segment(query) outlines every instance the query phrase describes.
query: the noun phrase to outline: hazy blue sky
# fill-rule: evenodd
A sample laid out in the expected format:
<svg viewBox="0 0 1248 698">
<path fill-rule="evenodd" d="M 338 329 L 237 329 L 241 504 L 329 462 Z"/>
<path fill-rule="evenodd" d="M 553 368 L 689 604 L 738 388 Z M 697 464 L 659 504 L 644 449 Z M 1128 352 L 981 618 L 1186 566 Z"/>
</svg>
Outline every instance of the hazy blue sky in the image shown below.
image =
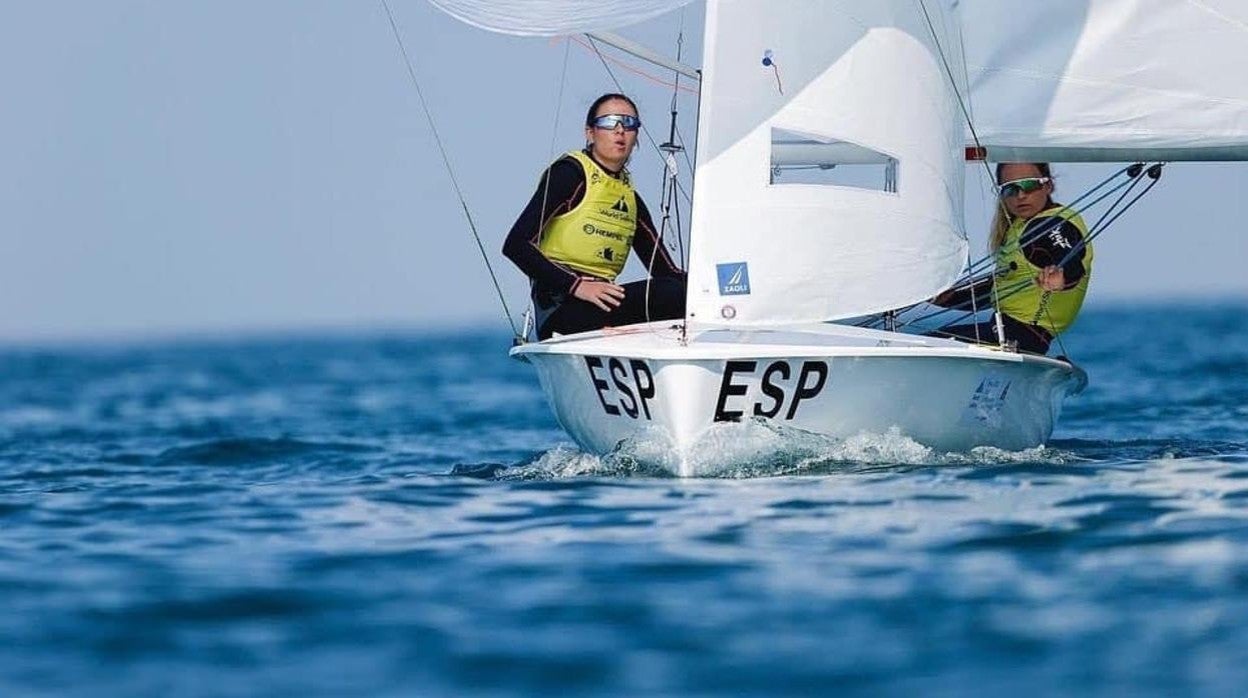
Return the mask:
<svg viewBox="0 0 1248 698">
<path fill-rule="evenodd" d="M 32 2 L 0 1 L 0 339 L 330 326 L 420 326 L 504 321 L 378 2 L 341 0 Z M 525 280 L 498 252 L 504 234 L 532 190 L 538 172 L 552 154 L 578 146 L 583 109 L 594 96 L 614 88 L 597 58 L 573 44 L 562 100 L 557 102 L 565 42 L 504 37 L 457 24 L 420 0 L 390 0 L 479 227 L 517 313 L 525 303 Z M 1243 274 L 1248 164 L 1180 164 L 1169 167 L 1162 184 L 1100 240 L 1091 302 L 1139 297 L 1248 295 L 1248 275 Z M 619 70 L 625 90 L 637 95 L 645 119 L 663 138 L 670 90 Z M 681 17 L 674 15 L 622 32 L 671 53 Z M 658 209 L 658 159 L 646 146 L 633 161 L 643 197 Z M 987 222 L 978 173 L 968 183 L 968 228 L 978 251 Z M 1060 191 L 1073 195 L 1111 170 L 1103 166 L 1060 167 Z M 684 11 L 686 63 L 700 64 L 701 9 Z M 682 100 L 690 118 L 693 100 Z"/>
</svg>

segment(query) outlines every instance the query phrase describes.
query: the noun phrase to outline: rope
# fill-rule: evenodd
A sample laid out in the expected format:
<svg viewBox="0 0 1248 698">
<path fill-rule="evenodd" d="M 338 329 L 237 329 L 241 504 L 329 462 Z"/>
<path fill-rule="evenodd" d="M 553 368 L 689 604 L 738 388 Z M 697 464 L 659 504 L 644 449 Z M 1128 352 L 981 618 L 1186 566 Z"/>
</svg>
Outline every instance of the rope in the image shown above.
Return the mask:
<svg viewBox="0 0 1248 698">
<path fill-rule="evenodd" d="M 674 153 L 666 150 L 663 160 L 663 185 L 661 190 L 663 214 L 658 235 L 647 269 L 649 276 L 653 277 L 653 268 L 659 252 L 659 247 L 671 223 L 671 211 L 675 208 L 677 216 L 676 234 L 678 245 L 681 249 L 681 261 L 683 269 L 683 236 L 679 224 L 679 201 L 674 199 L 675 183 L 677 175 Z M 676 72 L 670 104 L 670 122 L 669 141 L 666 145 L 676 148 L 676 121 L 678 113 L 678 102 L 680 74 Z M 681 22 L 676 41 L 676 59 L 678 63 L 682 59 L 684 14 L 682 10 Z M 651 283 L 647 282 L 643 309 L 647 324 L 651 321 L 650 310 L 650 299 Z"/>
<path fill-rule="evenodd" d="M 1127 187 L 1127 191 L 1115 201 L 1090 230 L 1090 234 L 1098 229 L 1104 219 L 1122 200 L 1138 180 L 1138 173 L 1127 180 L 1113 187 L 1081 208 L 1075 210 L 1075 205 L 1123 174 L 1129 172 L 1137 165 L 1132 165 L 1121 169 L 1105 179 L 1062 209 L 1081 215 L 1122 188 Z M 970 290 L 993 276 L 992 272 L 988 271 L 988 263 L 994 260 L 995 256 L 991 254 L 973 262 L 965 275 L 953 285 L 955 291 Z M 969 305 L 974 307 L 978 296 L 972 292 L 971 301 L 948 307 L 944 307 L 904 322 L 903 326 L 922 322 L 945 313 L 964 309 Z M 1019 246 L 1023 247 L 1060 226 L 1062 218 L 1048 225 L 1041 226 L 1019 240 Z M 878 322 L 880 316 L 873 316 L 857 325 L 861 327 L 872 326 Z M 959 317 L 955 323 L 978 314 L 977 308 L 970 313 Z M 997 297 L 994 286 L 994 302 L 1001 301 L 1003 297 Z M 902 309 L 902 312 L 917 307 L 917 304 Z"/>
<path fill-rule="evenodd" d="M 657 256 L 659 246 L 663 245 L 663 231 L 661 228 L 647 269 L 647 277 L 645 297 L 642 302 L 647 322 L 649 322 L 649 299 L 653 276 L 653 266 Z M 624 89 L 608 63 L 606 58 L 591 36 L 586 35 L 587 40 L 599 58 L 602 64 L 615 86 L 618 92 L 623 93 Z M 643 124 L 641 130 L 659 157 L 666 162 L 664 154 L 647 127 Z M 670 178 L 673 183 L 681 193 L 685 196 L 686 200 L 690 200 L 689 195 L 685 192 L 678 179 Z"/>
<path fill-rule="evenodd" d="M 918 0 L 923 15 L 933 42 L 936 47 L 950 84 L 952 90 L 957 98 L 958 103 L 978 152 L 982 152 L 983 148 L 974 125 L 967 102 L 960 91 L 953 71 L 932 21 L 924 0 Z M 980 160 L 990 181 L 994 179 L 992 171 L 986 160 Z M 1004 336 L 998 317 L 998 334 L 1004 344 Z M 994 304 L 999 307 L 999 298 L 995 298 L 995 284 L 993 288 L 994 298 Z M 976 327 L 976 339 L 979 340 L 978 327 Z M 998 205 L 1004 209 L 1004 204 L 999 201 Z M 972 293 L 972 302 L 976 299 Z"/>
<path fill-rule="evenodd" d="M 1110 227 L 1114 222 L 1133 206 L 1158 183 L 1163 165 L 1158 162 L 1142 173 L 1138 172 L 1127 182 L 1117 187 L 1129 186 L 1106 210 L 1080 242 L 1073 246 L 1055 266 L 1063 267 L 1097 237 Z M 1033 284 L 1033 279 L 1019 281 L 1005 288 L 1000 298 L 1005 299 L 1021 292 Z M 1145 173 L 1152 180 L 1146 187 L 1132 198 L 1119 210 L 1115 210 L 1143 178 Z M 971 313 L 962 315 L 949 324 L 955 324 L 975 315 Z M 943 310 L 909 322 L 916 322 L 941 314 Z M 1063 352 L 1068 353 L 1060 341 L 1060 335 L 1055 335 Z M 954 335 L 937 330 L 937 334 Z"/>
<path fill-rule="evenodd" d="M 414 65 L 405 46 L 393 14 L 387 0 L 380 0 L 387 17 L 398 47 L 403 58 L 410 78 L 442 159 L 453 188 L 461 206 L 470 229 L 490 276 L 514 338 L 518 340 L 522 339 L 505 299 L 503 292 L 489 259 L 452 166 L 420 84 Z"/>
<path fill-rule="evenodd" d="M 696 89 L 678 86 L 678 77 L 676 83 L 670 82 L 646 72 L 624 61 L 611 57 L 604 57 L 599 53 L 600 58 L 615 64 L 625 70 L 651 82 L 664 87 L 670 87 L 691 94 L 697 94 Z M 567 37 L 582 47 L 598 53 L 598 49 L 594 46 L 591 37 L 589 43 L 575 36 Z"/>
<path fill-rule="evenodd" d="M 624 88 L 610 67 L 605 56 L 599 48 L 593 38 L 586 35 L 590 45 L 592 47 L 615 86 L 618 92 L 624 93 Z M 662 152 L 649 130 L 643 122 L 641 129 L 654 150 L 662 156 Z M 680 182 L 676 180 L 677 188 L 685 198 L 687 202 L 691 202 L 691 198 Z"/>
</svg>

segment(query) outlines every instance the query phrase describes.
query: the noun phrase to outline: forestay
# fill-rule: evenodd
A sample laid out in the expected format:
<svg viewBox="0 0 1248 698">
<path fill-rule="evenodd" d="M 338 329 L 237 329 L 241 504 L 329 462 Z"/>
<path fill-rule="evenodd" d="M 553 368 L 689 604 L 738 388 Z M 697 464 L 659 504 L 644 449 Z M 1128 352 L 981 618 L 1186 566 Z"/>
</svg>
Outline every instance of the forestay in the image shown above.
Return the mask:
<svg viewBox="0 0 1248 698">
<path fill-rule="evenodd" d="M 955 15 L 947 2 L 904 0 L 856 3 L 792 0 L 780 3 L 714 1 L 707 6 L 703 91 L 692 221 L 689 316 L 698 321 L 753 325 L 829 320 L 899 307 L 930 297 L 954 281 L 965 261 L 966 240 L 962 232 L 963 118 L 940 54 L 947 56 L 955 76 L 964 76 Z M 866 187 L 808 181 L 852 166 L 876 166 L 880 176 Z M 923 10 L 926 6 L 935 27 L 929 28 Z"/>
<path fill-rule="evenodd" d="M 608 30 L 644 21 L 688 4 L 694 0 L 429 0 L 433 5 L 464 22 L 487 30 L 518 35 L 554 36 Z"/>
<path fill-rule="evenodd" d="M 993 0 L 961 0 L 961 7 L 976 129 L 992 160 L 1028 161 L 1248 160 L 1248 81 L 1243 73 L 1248 63 L 1248 4 L 1242 0 L 1050 0 L 1046 2 L 1016 3 Z"/>
</svg>

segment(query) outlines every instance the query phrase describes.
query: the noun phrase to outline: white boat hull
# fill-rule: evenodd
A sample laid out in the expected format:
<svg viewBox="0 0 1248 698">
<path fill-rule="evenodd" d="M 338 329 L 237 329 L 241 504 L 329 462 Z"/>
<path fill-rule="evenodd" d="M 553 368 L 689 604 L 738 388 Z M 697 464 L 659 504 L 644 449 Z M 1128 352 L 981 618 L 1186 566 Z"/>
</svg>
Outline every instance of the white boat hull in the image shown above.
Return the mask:
<svg viewBox="0 0 1248 698">
<path fill-rule="evenodd" d="M 671 444 L 677 463 L 684 464 L 688 452 L 715 423 L 757 418 L 836 439 L 896 431 L 934 450 L 956 452 L 987 445 L 1015 451 L 1040 446 L 1050 438 L 1065 396 L 1080 391 L 1087 382 L 1083 371 L 1063 361 L 1023 355 L 941 339 L 831 325 L 760 330 L 690 329 L 683 341 L 679 330 L 659 323 L 614 331 L 589 333 L 515 347 L 513 355 L 531 361 L 560 424 L 583 450 L 605 454 L 630 437 L 663 438 Z"/>
</svg>

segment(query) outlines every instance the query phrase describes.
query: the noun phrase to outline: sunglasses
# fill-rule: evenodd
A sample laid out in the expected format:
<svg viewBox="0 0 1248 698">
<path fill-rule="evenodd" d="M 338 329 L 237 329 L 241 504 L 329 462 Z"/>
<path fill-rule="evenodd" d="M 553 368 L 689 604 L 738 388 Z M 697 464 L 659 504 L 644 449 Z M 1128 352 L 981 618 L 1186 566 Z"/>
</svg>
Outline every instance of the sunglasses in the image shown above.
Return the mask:
<svg viewBox="0 0 1248 698">
<path fill-rule="evenodd" d="M 640 127 L 641 123 L 638 117 L 625 114 L 606 114 L 595 118 L 590 124 L 595 128 L 605 130 L 614 130 L 617 125 L 622 126 L 625 131 L 637 131 Z"/>
<path fill-rule="evenodd" d="M 996 187 L 1000 198 L 1008 198 L 1023 193 L 1029 193 L 1038 190 L 1051 181 L 1050 177 L 1035 177 L 1033 178 L 1024 178 L 1008 181 Z"/>
</svg>

